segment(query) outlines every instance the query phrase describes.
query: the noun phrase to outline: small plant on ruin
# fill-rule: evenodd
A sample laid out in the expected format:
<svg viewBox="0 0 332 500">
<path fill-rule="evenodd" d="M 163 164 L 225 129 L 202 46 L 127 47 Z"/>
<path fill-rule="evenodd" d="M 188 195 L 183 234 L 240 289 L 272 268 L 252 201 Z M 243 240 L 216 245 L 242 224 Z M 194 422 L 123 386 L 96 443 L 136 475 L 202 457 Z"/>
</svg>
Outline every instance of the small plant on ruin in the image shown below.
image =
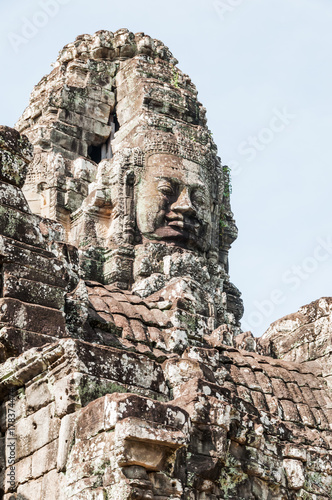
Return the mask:
<svg viewBox="0 0 332 500">
<path fill-rule="evenodd" d="M 226 215 L 224 207 L 221 208 L 219 223 L 219 236 L 222 237 L 224 233 L 225 228 L 229 227 L 226 219 Z"/>
<path fill-rule="evenodd" d="M 225 198 L 229 198 L 231 193 L 232 193 L 232 188 L 231 184 L 230 175 L 231 170 L 230 167 L 226 166 L 223 166 L 223 171 L 225 179 L 224 196 Z"/>
<path fill-rule="evenodd" d="M 173 72 L 172 76 L 171 83 L 174 87 L 179 88 L 179 73 L 173 65 L 172 70 Z"/>
</svg>

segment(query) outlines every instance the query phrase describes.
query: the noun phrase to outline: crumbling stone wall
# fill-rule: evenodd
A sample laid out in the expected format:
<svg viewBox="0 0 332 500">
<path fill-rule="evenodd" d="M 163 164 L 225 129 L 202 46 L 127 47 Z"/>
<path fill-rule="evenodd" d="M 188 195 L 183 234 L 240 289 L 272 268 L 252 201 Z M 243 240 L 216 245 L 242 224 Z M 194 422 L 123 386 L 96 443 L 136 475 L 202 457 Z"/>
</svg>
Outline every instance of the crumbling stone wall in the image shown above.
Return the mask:
<svg viewBox="0 0 332 500">
<path fill-rule="evenodd" d="M 276 498 L 330 498 L 332 480 L 330 471 L 331 443 L 331 400 L 327 389 L 313 370 L 298 364 L 276 360 L 228 347 L 214 340 L 212 347 L 207 341 L 205 348 L 190 347 L 181 355 L 167 354 L 137 347 L 136 353 L 131 347 L 112 348 L 75 340 L 62 340 L 49 346 L 32 349 L 15 360 L 9 359 L 1 368 L 2 397 L 6 399 L 10 389 L 15 388 L 16 435 L 20 437 L 16 454 L 17 492 L 25 498 L 125 498 L 240 498 L 245 499 Z M 6 430 L 6 418 L 1 429 Z"/>
<path fill-rule="evenodd" d="M 34 144 L 34 156 L 28 138 L 11 129 L 0 127 L 0 355 L 0 496 L 6 500 L 125 499 L 243 500 L 328 499 L 332 496 L 331 444 L 332 401 L 327 370 L 321 368 L 330 357 L 330 299 L 323 299 L 274 325 L 260 341 L 238 327 L 242 308 L 238 293 L 228 280 L 227 251 L 236 233 L 229 203 L 228 170 L 221 167 L 192 84 L 175 66 L 176 62 L 166 47 L 144 35 L 124 31 L 80 37 L 61 52 L 55 70 L 38 85 L 19 126 Z M 89 158 L 89 146 L 97 147 L 104 142 L 99 154 L 112 155 L 99 162 Z M 29 205 L 21 191 L 30 159 L 34 158 L 24 188 Z M 150 181 L 161 176 L 163 181 L 156 191 Z M 195 190 L 205 181 L 210 195 Z"/>
<path fill-rule="evenodd" d="M 282 359 L 304 363 L 308 366 L 315 365 L 330 387 L 332 379 L 332 358 L 331 327 L 332 299 L 329 297 L 324 297 L 300 308 L 298 312 L 284 317 L 272 324 L 259 341 L 259 351 L 270 356 Z"/>
</svg>

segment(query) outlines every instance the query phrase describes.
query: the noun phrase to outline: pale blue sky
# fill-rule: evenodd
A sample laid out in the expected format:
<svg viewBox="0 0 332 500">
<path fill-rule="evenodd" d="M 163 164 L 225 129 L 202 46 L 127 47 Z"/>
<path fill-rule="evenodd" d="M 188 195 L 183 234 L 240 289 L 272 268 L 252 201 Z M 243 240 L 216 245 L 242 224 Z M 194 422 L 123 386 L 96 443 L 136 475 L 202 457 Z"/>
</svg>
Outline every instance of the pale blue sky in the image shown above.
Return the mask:
<svg viewBox="0 0 332 500">
<path fill-rule="evenodd" d="M 217 143 L 223 163 L 234 167 L 232 203 L 239 230 L 239 236 L 230 253 L 231 280 L 242 290 L 245 307 L 244 328 L 251 328 L 256 335 L 261 335 L 271 322 L 322 296 L 331 296 L 332 239 L 331 210 L 331 93 L 332 5 L 331 0 L 194 0 L 143 0 L 139 1 L 125 0 L 15 0 L 15 2 L 1 2 L 0 10 L 1 62 L 1 123 L 12 126 L 27 105 L 30 92 L 44 74 L 48 74 L 60 48 L 78 35 L 104 29 L 114 31 L 125 26 L 134 32 L 143 31 L 151 36 L 162 40 L 179 60 L 179 67 L 191 76 L 199 91 L 199 98 L 208 109 L 208 122 Z"/>
</svg>

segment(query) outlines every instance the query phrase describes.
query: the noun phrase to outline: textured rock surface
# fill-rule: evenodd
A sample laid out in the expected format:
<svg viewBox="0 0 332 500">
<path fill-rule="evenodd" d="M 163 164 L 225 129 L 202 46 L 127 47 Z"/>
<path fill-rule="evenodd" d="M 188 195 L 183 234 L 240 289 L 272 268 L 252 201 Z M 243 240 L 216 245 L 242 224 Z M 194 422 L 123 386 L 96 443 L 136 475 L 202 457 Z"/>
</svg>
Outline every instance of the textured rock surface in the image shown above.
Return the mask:
<svg viewBox="0 0 332 500">
<path fill-rule="evenodd" d="M 78 284 L 78 261 L 77 250 L 64 242 L 64 232 L 62 226 L 54 221 L 46 220 L 32 213 L 19 187 L 26 176 L 26 166 L 32 158 L 32 147 L 26 137 L 20 135 L 14 130 L 7 127 L 0 127 L 1 162 L 0 167 L 0 340 L 0 360 L 3 361 L 9 357 L 18 355 L 30 347 L 42 345 L 57 338 L 67 336 L 64 311 L 66 294 Z"/>
<path fill-rule="evenodd" d="M 0 128 L 0 357 L 0 496 L 7 500 L 128 499 L 240 500 L 323 499 L 332 498 L 332 403 L 329 382 L 331 299 L 323 299 L 276 323 L 259 342 L 248 332 L 240 332 L 242 304 L 238 290 L 230 283 L 228 273 L 228 250 L 237 233 L 229 203 L 230 190 L 228 169 L 220 165 L 194 85 L 176 66 L 177 62 L 163 44 L 147 36 L 122 30 L 81 36 L 62 50 L 53 71 L 34 89 L 29 106 L 16 126 L 34 144 L 34 154 L 27 138 L 6 127 Z"/>
<path fill-rule="evenodd" d="M 298 312 L 287 316 L 273 323 L 259 341 L 259 350 L 264 354 L 278 358 L 304 363 L 308 365 L 312 362 L 315 366 L 320 367 L 321 373 L 331 388 L 332 380 L 332 298 L 322 298 L 300 308 Z"/>
</svg>

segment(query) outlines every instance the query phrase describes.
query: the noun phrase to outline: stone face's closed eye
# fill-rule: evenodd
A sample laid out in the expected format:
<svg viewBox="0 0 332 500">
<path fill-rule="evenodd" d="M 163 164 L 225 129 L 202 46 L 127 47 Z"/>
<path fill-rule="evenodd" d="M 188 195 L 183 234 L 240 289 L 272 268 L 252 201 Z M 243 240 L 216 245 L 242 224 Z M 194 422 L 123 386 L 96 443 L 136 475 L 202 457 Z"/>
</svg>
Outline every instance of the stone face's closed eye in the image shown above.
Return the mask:
<svg viewBox="0 0 332 500">
<path fill-rule="evenodd" d="M 166 181 L 163 181 L 158 184 L 158 190 L 162 193 L 167 196 L 171 196 L 175 194 L 175 191 L 171 183 Z"/>
<path fill-rule="evenodd" d="M 205 197 L 203 192 L 199 189 L 192 191 L 192 193 L 191 198 L 193 202 L 194 203 L 199 205 L 200 204 L 205 204 Z"/>
</svg>

